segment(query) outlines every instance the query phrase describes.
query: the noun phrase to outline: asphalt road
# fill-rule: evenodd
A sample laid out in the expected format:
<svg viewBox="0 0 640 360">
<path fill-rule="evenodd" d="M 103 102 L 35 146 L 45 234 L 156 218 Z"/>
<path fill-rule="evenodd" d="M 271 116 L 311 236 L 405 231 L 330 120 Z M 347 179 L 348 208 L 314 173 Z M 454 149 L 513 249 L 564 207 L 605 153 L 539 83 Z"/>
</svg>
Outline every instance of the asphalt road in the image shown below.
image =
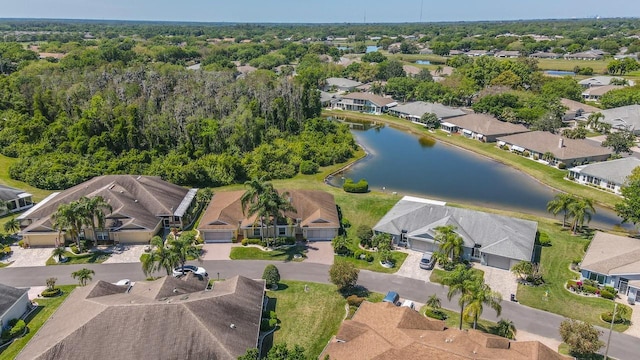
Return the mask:
<svg viewBox="0 0 640 360">
<path fill-rule="evenodd" d="M 58 265 L 60 266 L 6 268 L 0 269 L 0 283 L 21 287 L 45 285 L 45 278 L 56 277 L 59 284 L 73 284 L 77 282 L 69 276 L 72 272 L 84 267 L 95 270 L 94 280 L 114 282 L 121 279 L 145 280 L 139 263 L 121 264 Z M 361 271 L 358 282 L 372 291 L 384 293 L 390 290 L 396 291 L 403 297 L 423 304 L 430 295 L 435 293 L 441 298 L 443 307 L 455 311 L 459 311 L 456 298 L 449 302 L 446 297 L 446 289 L 440 285 L 400 276 L 366 271 Z M 501 317 L 512 320 L 517 329 L 550 338 L 560 339 L 558 330 L 563 317 L 504 300 Z M 223 260 L 221 261 L 205 261 L 198 265 L 207 269 L 211 278 L 228 278 L 239 275 L 260 279 L 267 261 L 241 261 Z M 328 283 L 328 272 L 329 266 L 320 264 L 291 262 L 287 263 L 276 263 L 283 279 Z M 627 335 L 615 332 L 612 335 L 609 355 L 621 360 L 638 359 L 640 352 L 640 339 Z M 498 320 L 493 309 L 485 309 L 482 317 L 492 321 Z M 602 339 L 606 342 L 608 330 L 602 329 L 603 333 Z"/>
</svg>

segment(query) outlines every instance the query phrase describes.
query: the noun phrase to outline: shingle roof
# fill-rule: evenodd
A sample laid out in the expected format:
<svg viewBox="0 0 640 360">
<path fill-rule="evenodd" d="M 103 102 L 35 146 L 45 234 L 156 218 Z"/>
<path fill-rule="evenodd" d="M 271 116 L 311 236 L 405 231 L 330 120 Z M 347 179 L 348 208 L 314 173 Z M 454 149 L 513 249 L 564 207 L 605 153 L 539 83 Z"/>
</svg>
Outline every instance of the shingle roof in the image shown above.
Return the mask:
<svg viewBox="0 0 640 360">
<path fill-rule="evenodd" d="M 611 81 L 612 80 L 616 78 L 609 76 L 596 76 L 594 77 L 593 77 L 581 80 L 578 83 L 581 85 L 595 86 L 599 86 L 610 85 Z"/>
<path fill-rule="evenodd" d="M 450 107 L 437 103 L 433 103 L 418 101 L 414 102 L 411 102 L 397 106 L 392 109 L 393 112 L 396 112 L 419 117 L 426 113 L 432 113 L 436 114 L 440 118 L 449 118 L 457 116 L 461 116 L 466 114 L 465 112 L 459 109 Z"/>
<path fill-rule="evenodd" d="M 381 107 L 397 102 L 394 99 L 388 98 L 373 94 L 369 93 L 365 93 L 355 92 L 356 93 L 351 93 L 343 96 L 343 99 L 348 99 L 367 100 Z"/>
<path fill-rule="evenodd" d="M 92 197 L 101 196 L 112 206 L 113 212 L 107 215 L 107 227 L 116 227 L 122 229 L 154 229 L 161 220 L 160 216 L 173 216 L 179 208 L 186 196 L 190 193 L 188 189 L 163 181 L 160 177 L 128 175 L 106 175 L 97 177 L 68 189 L 51 198 L 35 207 L 30 211 L 21 215 L 18 219 L 30 219 L 34 222 L 22 231 L 24 232 L 52 230 L 52 225 L 51 215 L 55 213 L 59 205 L 76 201 L 82 197 Z M 114 219 L 119 219 L 117 225 Z"/>
<path fill-rule="evenodd" d="M 543 154 L 547 152 L 553 153 L 555 157 L 560 160 L 566 160 L 611 154 L 612 152 L 609 148 L 603 147 L 598 143 L 594 141 L 586 139 L 569 139 L 563 138 L 559 135 L 543 131 L 535 131 L 525 133 L 510 135 L 498 138 L 497 140 L 518 146 Z M 563 148 L 559 147 L 560 139 L 563 139 Z"/>
<path fill-rule="evenodd" d="M 289 193 L 291 205 L 297 210 L 285 212 L 284 216 L 293 220 L 301 219 L 300 227 L 319 228 L 336 228 L 340 226 L 337 209 L 333 195 L 324 191 L 312 190 L 285 189 L 279 190 L 280 194 Z M 241 198 L 245 190 L 236 191 L 219 192 L 214 195 L 201 220 L 198 229 L 203 230 L 236 230 L 239 222 L 245 227 L 253 225 L 256 221 L 256 215 L 250 216 L 243 214 L 241 202 Z"/>
<path fill-rule="evenodd" d="M 567 110 L 570 111 L 574 112 L 580 110 L 584 113 L 590 113 L 602 111 L 599 108 L 589 105 L 576 101 L 564 98 L 561 99 L 561 104 L 569 109 Z"/>
<path fill-rule="evenodd" d="M 532 256 L 537 228 L 536 222 L 471 210 L 446 206 L 441 204 L 417 201 L 409 197 L 404 197 L 374 226 L 374 230 L 399 236 L 404 229 L 410 237 L 434 238 L 436 227 L 446 225 L 454 225 L 458 234 L 463 238 L 466 247 L 472 247 L 476 244 L 481 245 L 482 252 L 515 259 L 530 261 Z"/>
<path fill-rule="evenodd" d="M 463 129 L 466 129 L 486 136 L 512 134 L 526 132 L 530 131 L 526 127 L 520 124 L 515 124 L 507 122 L 501 121 L 490 115 L 484 114 L 473 113 L 449 119 L 447 121 Z"/>
<path fill-rule="evenodd" d="M 0 284 L 0 317 L 15 304 L 17 300 L 21 298 L 29 289 L 20 289 L 9 286 L 8 285 Z M 10 320 L 9 318 L 5 320 Z"/>
<path fill-rule="evenodd" d="M 594 86 L 584 90 L 582 93 L 583 96 L 601 96 L 605 94 L 610 91 L 619 89 L 623 88 L 623 86 L 613 85 L 606 85 L 602 86 Z"/>
<path fill-rule="evenodd" d="M 585 175 L 592 176 L 612 182 L 616 184 L 621 185 L 625 183 L 626 179 L 636 167 L 640 166 L 640 159 L 633 157 L 625 158 L 578 166 L 568 170 L 573 171 Z"/>
<path fill-rule="evenodd" d="M 459 360 L 482 359 L 526 360 L 553 360 L 566 358 L 537 341 L 518 342 L 473 330 L 446 329 L 443 322 L 429 319 L 406 307 L 398 307 L 388 303 L 375 303 L 363 302 L 351 320 L 344 321 L 335 338 L 331 340 L 319 358 L 321 359 L 328 355 L 333 360 L 373 360 Z"/>
<path fill-rule="evenodd" d="M 606 275 L 627 274 L 640 274 L 640 239 L 621 236 L 600 232 L 596 232 L 592 240 L 581 264 L 581 268 L 587 270 Z"/>
<path fill-rule="evenodd" d="M 604 110 L 597 110 L 605 117 L 600 121 L 610 124 L 615 128 L 624 128 L 629 127 L 636 130 L 640 129 L 640 105 L 636 104 Z"/>
<path fill-rule="evenodd" d="M 332 78 L 327 78 L 325 82 L 327 86 L 333 86 L 347 88 L 357 87 L 358 86 L 363 84 L 360 82 L 344 78 L 340 78 L 330 77 Z"/>
<path fill-rule="evenodd" d="M 25 191 L 0 184 L 0 200 L 5 201 L 7 201 L 17 199 L 27 194 Z"/>
<path fill-rule="evenodd" d="M 137 282 L 128 294 L 125 287 L 121 287 L 99 281 L 88 286 L 77 288 L 43 326 L 16 358 L 33 360 L 92 359 L 235 359 L 257 344 L 265 283 L 238 276 L 215 284 L 213 290 L 204 292 L 207 282 L 188 276 L 184 280 L 168 277 L 151 282 Z M 167 289 L 160 292 L 156 289 Z"/>
</svg>

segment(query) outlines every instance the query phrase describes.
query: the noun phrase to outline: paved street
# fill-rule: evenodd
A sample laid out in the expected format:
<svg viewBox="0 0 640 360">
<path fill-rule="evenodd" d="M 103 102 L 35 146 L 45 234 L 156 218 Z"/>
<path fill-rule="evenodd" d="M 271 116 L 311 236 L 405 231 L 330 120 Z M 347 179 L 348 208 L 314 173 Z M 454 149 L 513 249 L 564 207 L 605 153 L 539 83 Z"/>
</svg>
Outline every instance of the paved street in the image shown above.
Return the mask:
<svg viewBox="0 0 640 360">
<path fill-rule="evenodd" d="M 94 280 L 99 279 L 112 282 L 125 278 L 136 281 L 145 279 L 138 263 L 124 264 L 65 265 L 42 267 L 29 267 L 15 268 L 11 267 L 0 269 L 0 283 L 15 286 L 43 286 L 47 277 L 58 277 L 58 284 L 71 284 L 75 281 L 70 277 L 70 273 L 83 267 L 92 268 L 96 273 Z M 446 298 L 446 289 L 439 285 L 401 276 L 361 271 L 358 283 L 373 291 L 385 293 L 389 290 L 395 290 L 404 298 L 424 303 L 429 295 L 436 293 L 442 299 L 443 307 L 454 310 L 459 310 L 455 298 L 450 303 Z M 518 329 L 545 337 L 559 340 L 558 327 L 563 318 L 557 315 L 523 306 L 505 300 L 502 304 L 502 317 L 512 320 Z M 236 275 L 242 275 L 254 278 L 260 277 L 266 264 L 271 263 L 266 261 L 241 261 L 222 260 L 218 261 L 205 261 L 200 265 L 205 267 L 212 278 L 229 278 Z M 283 279 L 328 283 L 328 265 L 311 263 L 280 262 L 276 263 Z M 610 355 L 622 360 L 635 359 L 640 351 L 640 339 L 624 334 L 614 333 L 612 337 Z M 482 317 L 494 321 L 498 320 L 492 310 L 486 309 Z M 606 341 L 607 330 L 601 329 L 604 333 L 603 339 Z"/>
</svg>

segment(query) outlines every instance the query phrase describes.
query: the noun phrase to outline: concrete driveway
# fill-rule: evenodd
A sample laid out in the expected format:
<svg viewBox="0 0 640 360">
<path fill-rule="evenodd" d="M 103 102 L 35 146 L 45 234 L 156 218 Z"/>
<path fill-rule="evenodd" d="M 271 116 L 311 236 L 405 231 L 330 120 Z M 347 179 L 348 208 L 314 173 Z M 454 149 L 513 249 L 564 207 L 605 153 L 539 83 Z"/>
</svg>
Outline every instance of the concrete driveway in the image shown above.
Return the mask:
<svg viewBox="0 0 640 360">
<path fill-rule="evenodd" d="M 420 268 L 419 265 L 422 258 L 423 254 L 422 252 L 415 251 L 407 249 L 400 249 L 398 250 L 409 254 L 401 267 L 394 275 L 402 276 L 418 280 L 422 280 L 428 282 L 431 275 L 432 270 L 425 270 Z"/>
<path fill-rule="evenodd" d="M 144 252 L 144 248 L 148 245 L 129 245 L 121 244 L 116 246 L 110 247 L 105 250 L 111 251 L 111 256 L 103 262 L 107 264 L 120 263 L 135 263 L 140 262 L 140 257 Z"/>
<path fill-rule="evenodd" d="M 202 260 L 230 260 L 230 253 L 232 248 L 241 244 L 227 243 L 210 243 L 203 245 L 203 251 Z"/>
<path fill-rule="evenodd" d="M 499 292 L 502 296 L 503 300 L 510 300 L 510 294 L 517 294 L 517 280 L 515 275 L 510 272 L 510 271 L 482 265 L 479 263 L 473 263 L 474 268 L 484 271 L 484 281 L 490 286 L 493 291 Z"/>
<path fill-rule="evenodd" d="M 307 258 L 304 262 L 316 263 L 320 264 L 331 265 L 333 264 L 334 256 L 334 252 L 330 241 L 318 241 L 314 242 L 307 242 L 307 248 L 308 252 L 306 254 Z"/>
<path fill-rule="evenodd" d="M 8 258 L 5 259 L 5 262 L 14 262 L 9 266 L 14 267 L 22 267 L 45 266 L 47 261 L 51 255 L 53 248 L 46 247 L 40 248 L 35 248 L 23 249 L 18 246 L 11 246 L 12 251 L 12 255 Z"/>
</svg>

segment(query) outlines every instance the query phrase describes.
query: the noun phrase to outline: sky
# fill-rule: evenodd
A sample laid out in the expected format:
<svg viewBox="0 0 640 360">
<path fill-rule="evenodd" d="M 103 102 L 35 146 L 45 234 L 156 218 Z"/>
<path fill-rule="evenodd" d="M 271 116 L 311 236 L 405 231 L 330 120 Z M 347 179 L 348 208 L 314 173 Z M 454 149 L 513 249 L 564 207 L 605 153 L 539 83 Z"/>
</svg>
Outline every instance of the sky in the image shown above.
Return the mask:
<svg viewBox="0 0 640 360">
<path fill-rule="evenodd" d="M 640 1 L 635 0 L 439 0 L 240 0 L 0 0 L 0 18 L 37 18 L 176 21 L 264 23 L 364 23 L 393 22 L 418 22 L 500 20 L 603 17 L 640 17 Z"/>
</svg>

